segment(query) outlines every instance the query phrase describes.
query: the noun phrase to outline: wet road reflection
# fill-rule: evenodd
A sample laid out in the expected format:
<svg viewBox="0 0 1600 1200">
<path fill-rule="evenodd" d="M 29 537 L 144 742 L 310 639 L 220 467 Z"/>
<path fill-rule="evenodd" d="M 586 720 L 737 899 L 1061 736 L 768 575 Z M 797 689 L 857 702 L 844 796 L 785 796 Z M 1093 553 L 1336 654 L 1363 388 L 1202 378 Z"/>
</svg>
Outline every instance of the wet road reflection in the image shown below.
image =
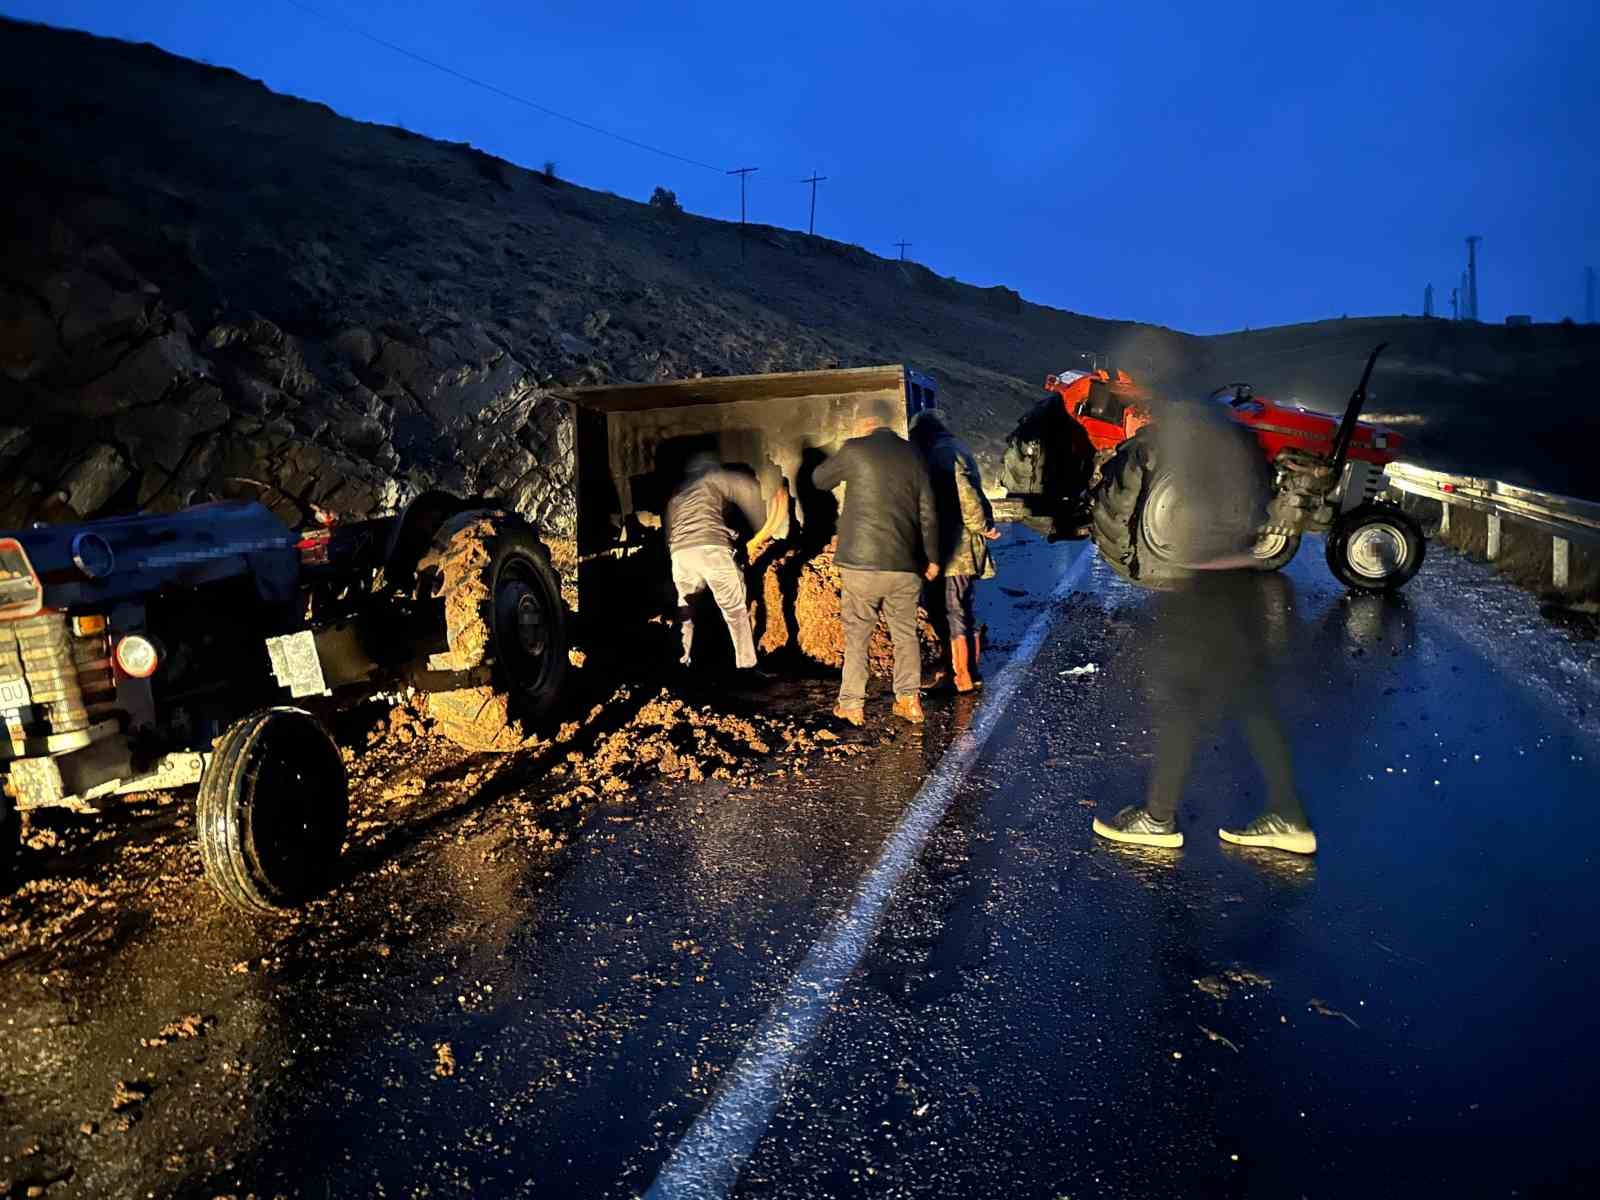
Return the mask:
<svg viewBox="0 0 1600 1200">
<path fill-rule="evenodd" d="M 1088 593 L 1069 598 L 1033 671 L 895 900 L 867 959 L 846 987 L 736 1188 L 748 1196 L 1375 1195 L 1569 1192 L 1594 1179 L 1600 926 L 1585 819 L 1600 782 L 1591 736 L 1484 656 L 1432 599 L 1348 597 L 1325 575 L 1313 546 L 1290 574 L 1201 616 L 1093 570 Z M 179 944 L 130 934 L 98 992 L 46 978 L 8 1018 L 60 1025 L 47 1042 L 56 1058 L 112 1054 L 153 1012 L 216 1014 L 203 1041 L 140 1054 L 194 1054 L 187 1107 L 157 1096 L 104 1173 L 66 1183 L 62 1194 L 120 1194 L 180 1144 L 192 1149 L 165 1169 L 171 1194 L 636 1196 L 645 1190 L 958 731 L 983 698 L 935 696 L 925 732 L 871 730 L 867 756 L 766 778 L 759 789 L 655 789 L 598 806 L 566 852 L 530 855 L 506 826 L 472 823 L 372 881 L 391 944 L 372 944 L 364 924 L 269 940 L 218 915 Z M 1249 821 L 1273 796 L 1238 717 L 1240 695 L 1268 695 L 1322 847 L 1316 859 L 1220 844 L 1216 827 Z M 1089 817 L 1143 800 L 1159 770 L 1163 717 L 1180 701 L 1201 718 L 1184 726 L 1180 851 L 1140 850 L 1094 839 Z M 1000 545 L 1002 577 L 980 613 L 997 648 L 1014 644 L 1073 547 L 1011 533 Z M 50 1095 L 44 1079 L 6 1080 L 4 1102 Z M 774 696 L 772 704 L 828 703 L 827 683 Z"/>
<path fill-rule="evenodd" d="M 1316 859 L 1220 844 L 1216 826 L 1250 818 L 1269 798 L 1245 736 L 1222 725 L 1197 737 L 1179 821 L 1189 838 L 1180 852 L 1113 845 L 1087 837 L 1087 815 L 1143 798 L 1156 762 L 1150 692 L 1166 692 L 1158 601 L 1101 577 L 1094 620 L 1075 612 L 1016 712 L 1012 735 L 952 813 L 923 879 L 901 898 L 883 941 L 745 1173 L 739 1195 L 1037 1196 L 1538 1194 L 1584 1190 L 1598 1164 L 1584 1130 L 1597 1114 L 1591 1084 L 1600 1074 L 1589 995 L 1600 982 L 1592 853 L 1569 822 L 1600 788 L 1591 744 L 1552 709 L 1479 657 L 1448 623 L 1423 616 L 1408 598 L 1349 598 L 1312 567 L 1292 574 L 1293 602 L 1268 609 L 1286 616 L 1277 709 L 1323 847 Z M 1090 677 L 1065 673 L 1094 657 L 1110 668 Z M 1209 647 L 1178 664 L 1226 658 Z"/>
</svg>

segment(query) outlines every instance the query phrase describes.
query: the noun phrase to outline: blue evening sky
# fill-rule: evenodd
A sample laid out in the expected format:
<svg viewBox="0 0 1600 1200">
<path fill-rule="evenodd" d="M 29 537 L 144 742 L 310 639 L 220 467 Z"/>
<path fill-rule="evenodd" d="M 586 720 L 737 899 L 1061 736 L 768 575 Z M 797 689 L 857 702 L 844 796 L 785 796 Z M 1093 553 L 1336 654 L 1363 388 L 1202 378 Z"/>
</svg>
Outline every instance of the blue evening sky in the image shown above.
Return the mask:
<svg viewBox="0 0 1600 1200">
<path fill-rule="evenodd" d="M 1497 323 L 1509 312 L 1583 319 L 1582 267 L 1600 263 L 1600 2 L 1585 0 L 1313 3 L 918 3 L 431 0 L 305 0 L 332 24 L 285 0 L 0 0 L 0 12 L 154 44 L 259 78 L 278 91 L 322 101 L 344 114 L 477 145 L 529 167 L 553 160 L 565 179 L 641 199 L 664 184 L 696 213 L 737 218 L 737 180 L 630 147 L 492 95 L 350 33 L 344 21 L 549 107 L 719 168 L 750 165 L 750 219 L 803 230 L 809 193 L 800 177 L 820 171 L 817 232 L 892 256 L 904 238 L 914 259 L 968 282 L 1009 284 L 1031 299 L 1094 315 L 1149 320 L 1201 333 L 1353 314 L 1418 313 L 1424 284 L 1433 281 L 1440 313 L 1465 262 L 1464 235 L 1481 233 L 1481 316 Z"/>
</svg>

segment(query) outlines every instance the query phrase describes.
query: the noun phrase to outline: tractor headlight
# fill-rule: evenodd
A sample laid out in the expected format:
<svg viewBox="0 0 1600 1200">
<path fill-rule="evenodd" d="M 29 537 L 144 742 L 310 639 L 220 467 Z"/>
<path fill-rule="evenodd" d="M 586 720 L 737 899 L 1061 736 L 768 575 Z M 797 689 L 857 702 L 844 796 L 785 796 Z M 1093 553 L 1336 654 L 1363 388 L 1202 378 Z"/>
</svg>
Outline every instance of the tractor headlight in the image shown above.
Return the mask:
<svg viewBox="0 0 1600 1200">
<path fill-rule="evenodd" d="M 138 679 L 145 679 L 154 674 L 160 663 L 160 653 L 154 641 L 142 635 L 130 634 L 117 641 L 114 651 L 114 656 L 117 667 L 124 675 Z"/>
</svg>

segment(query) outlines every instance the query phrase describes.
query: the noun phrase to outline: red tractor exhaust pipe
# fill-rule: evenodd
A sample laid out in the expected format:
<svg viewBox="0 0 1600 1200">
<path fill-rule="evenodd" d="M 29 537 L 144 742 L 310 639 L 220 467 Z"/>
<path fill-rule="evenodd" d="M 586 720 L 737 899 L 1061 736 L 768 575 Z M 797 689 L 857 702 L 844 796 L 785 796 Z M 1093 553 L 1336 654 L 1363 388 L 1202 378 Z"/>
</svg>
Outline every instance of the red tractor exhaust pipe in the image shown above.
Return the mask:
<svg viewBox="0 0 1600 1200">
<path fill-rule="evenodd" d="M 1371 352 L 1359 382 L 1352 394 L 1343 417 L 1336 431 L 1331 462 L 1333 479 L 1337 481 L 1341 476 L 1361 413 L 1366 402 L 1368 385 L 1378 357 L 1387 347 L 1388 343 L 1381 343 Z"/>
</svg>

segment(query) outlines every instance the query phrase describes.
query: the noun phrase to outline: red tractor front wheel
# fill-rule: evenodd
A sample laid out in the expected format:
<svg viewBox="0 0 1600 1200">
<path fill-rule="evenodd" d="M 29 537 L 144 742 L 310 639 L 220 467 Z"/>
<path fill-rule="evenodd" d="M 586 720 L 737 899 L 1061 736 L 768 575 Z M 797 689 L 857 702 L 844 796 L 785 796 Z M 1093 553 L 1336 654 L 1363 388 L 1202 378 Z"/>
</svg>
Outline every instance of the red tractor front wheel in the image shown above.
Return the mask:
<svg viewBox="0 0 1600 1200">
<path fill-rule="evenodd" d="M 1326 556 L 1330 569 L 1341 582 L 1354 589 L 1370 592 L 1386 592 L 1398 589 L 1411 579 L 1421 566 L 1425 553 L 1425 539 L 1417 522 L 1396 505 L 1369 501 L 1339 516 L 1326 536 Z"/>
</svg>

